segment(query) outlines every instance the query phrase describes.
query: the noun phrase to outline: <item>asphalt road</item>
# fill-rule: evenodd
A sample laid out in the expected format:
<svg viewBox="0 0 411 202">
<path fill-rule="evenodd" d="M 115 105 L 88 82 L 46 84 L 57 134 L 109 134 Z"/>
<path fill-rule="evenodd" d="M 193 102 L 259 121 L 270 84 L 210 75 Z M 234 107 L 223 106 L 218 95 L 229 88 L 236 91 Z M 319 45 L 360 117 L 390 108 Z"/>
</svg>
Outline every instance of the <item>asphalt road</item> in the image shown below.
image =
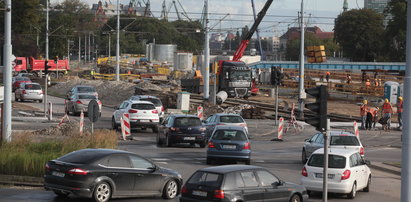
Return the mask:
<svg viewBox="0 0 411 202">
<path fill-rule="evenodd" d="M 274 173 L 281 179 L 296 183 L 300 183 L 301 171 L 303 165 L 301 163 L 301 150 L 304 140 L 310 137 L 314 132 L 313 128 L 306 126 L 304 131 L 299 134 L 284 134 L 284 142 L 278 142 L 268 141 L 272 138 L 272 133 L 275 128 L 272 120 L 247 120 L 248 125 L 251 136 L 251 146 L 253 150 L 252 157 L 252 164 L 265 167 Z M 195 171 L 200 168 L 206 167 L 205 160 L 205 148 L 193 148 L 187 145 L 179 145 L 171 148 L 161 147 L 157 147 L 155 141 L 155 135 L 149 130 L 143 131 L 137 130 L 133 132 L 133 140 L 124 141 L 120 141 L 119 145 L 119 149 L 130 151 L 146 157 L 150 158 L 160 166 L 171 168 L 180 172 L 185 180 Z M 373 162 L 400 162 L 401 157 L 400 140 L 400 132 L 360 131 L 361 142 L 365 145 L 365 157 Z M 400 191 L 401 177 L 399 176 L 372 169 L 372 174 L 373 178 L 370 193 L 359 192 L 353 201 L 372 202 L 400 201 Z M 88 201 L 82 199 L 74 198 L 64 199 L 56 198 L 52 192 L 48 192 L 41 189 L 26 189 L 4 188 L 0 190 L 0 201 L 4 202 L 25 201 Z M 110 128 L 111 116 L 114 109 L 104 107 L 101 120 L 96 123 L 96 128 Z M 64 100 L 59 98 L 49 97 L 54 104 L 56 115 L 64 113 Z M 341 195 L 329 194 L 329 201 L 346 201 L 345 196 Z M 112 201 L 164 201 L 159 199 L 117 199 Z M 43 127 L 51 123 L 33 124 L 24 123 L 24 127 L 31 128 L 34 124 L 37 127 Z M 310 201 L 322 201 L 320 193 L 310 198 Z M 33 106 L 42 109 L 42 104 L 38 103 L 27 103 Z M 13 128 L 20 129 L 22 125 L 14 124 Z M 343 130 L 351 129 L 342 127 Z"/>
</svg>

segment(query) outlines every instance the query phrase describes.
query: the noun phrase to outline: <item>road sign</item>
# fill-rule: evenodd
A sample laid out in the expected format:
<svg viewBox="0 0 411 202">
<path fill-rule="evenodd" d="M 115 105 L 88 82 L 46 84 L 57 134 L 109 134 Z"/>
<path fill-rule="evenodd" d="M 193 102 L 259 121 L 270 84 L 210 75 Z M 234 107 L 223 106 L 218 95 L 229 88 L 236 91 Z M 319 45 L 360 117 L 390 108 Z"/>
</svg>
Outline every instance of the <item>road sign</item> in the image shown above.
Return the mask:
<svg viewBox="0 0 411 202">
<path fill-rule="evenodd" d="M 100 111 L 99 106 L 96 100 L 91 100 L 88 105 L 88 115 L 89 119 L 91 122 L 95 122 L 99 119 L 100 115 Z"/>
</svg>

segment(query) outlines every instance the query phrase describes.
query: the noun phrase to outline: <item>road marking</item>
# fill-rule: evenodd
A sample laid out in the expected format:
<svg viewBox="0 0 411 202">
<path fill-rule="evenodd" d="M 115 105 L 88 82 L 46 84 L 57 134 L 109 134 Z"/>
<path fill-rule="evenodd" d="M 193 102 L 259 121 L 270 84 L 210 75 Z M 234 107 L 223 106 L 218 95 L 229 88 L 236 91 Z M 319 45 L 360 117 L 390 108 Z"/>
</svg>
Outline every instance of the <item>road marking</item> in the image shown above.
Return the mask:
<svg viewBox="0 0 411 202">
<path fill-rule="evenodd" d="M 152 158 L 153 161 L 169 161 L 172 159 L 158 158 Z"/>
<path fill-rule="evenodd" d="M 168 162 L 158 162 L 156 163 L 163 164 L 168 164 Z"/>
</svg>

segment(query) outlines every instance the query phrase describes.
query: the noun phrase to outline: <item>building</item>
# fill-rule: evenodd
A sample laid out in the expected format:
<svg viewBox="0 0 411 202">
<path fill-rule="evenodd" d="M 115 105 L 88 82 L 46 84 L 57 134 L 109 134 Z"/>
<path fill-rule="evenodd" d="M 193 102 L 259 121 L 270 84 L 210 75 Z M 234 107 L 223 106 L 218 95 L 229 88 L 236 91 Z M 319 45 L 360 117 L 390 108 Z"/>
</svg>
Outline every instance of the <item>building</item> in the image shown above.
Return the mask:
<svg viewBox="0 0 411 202">
<path fill-rule="evenodd" d="M 382 14 L 387 5 L 390 0 L 364 0 L 364 8 L 367 9 L 371 9 L 377 11 L 377 12 Z"/>
<path fill-rule="evenodd" d="M 107 2 L 107 0 L 104 3 L 100 0 L 97 4 L 93 4 L 92 7 L 91 11 L 93 12 L 95 16 L 94 20 L 97 22 L 105 23 L 112 17 L 116 15 L 117 15 L 117 6 L 116 4 L 112 4 L 111 1 Z M 150 8 L 150 4 L 143 6 L 139 3 L 141 2 L 136 3 L 136 0 L 130 0 L 130 3 L 127 5 L 120 4 L 120 14 L 128 14 L 138 16 L 144 16 L 148 17 L 152 16 Z"/>
<path fill-rule="evenodd" d="M 285 51 L 286 49 L 288 40 L 290 40 L 299 39 L 301 34 L 300 32 L 300 28 L 298 27 L 290 27 L 287 32 L 280 37 L 280 40 L 279 45 L 280 51 Z M 306 32 L 312 33 L 320 39 L 333 39 L 334 35 L 334 32 L 323 32 L 319 27 L 315 26 L 313 27 L 306 27 Z"/>
</svg>

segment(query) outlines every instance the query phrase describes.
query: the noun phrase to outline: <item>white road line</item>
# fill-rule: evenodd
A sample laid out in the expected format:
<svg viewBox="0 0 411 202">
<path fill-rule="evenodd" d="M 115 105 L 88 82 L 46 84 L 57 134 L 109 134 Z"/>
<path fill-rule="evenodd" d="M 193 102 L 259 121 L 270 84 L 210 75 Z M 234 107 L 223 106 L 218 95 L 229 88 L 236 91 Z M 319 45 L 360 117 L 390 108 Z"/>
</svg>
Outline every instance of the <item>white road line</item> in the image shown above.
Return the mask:
<svg viewBox="0 0 411 202">
<path fill-rule="evenodd" d="M 172 159 L 158 158 L 152 158 L 153 161 L 169 161 Z"/>
</svg>

